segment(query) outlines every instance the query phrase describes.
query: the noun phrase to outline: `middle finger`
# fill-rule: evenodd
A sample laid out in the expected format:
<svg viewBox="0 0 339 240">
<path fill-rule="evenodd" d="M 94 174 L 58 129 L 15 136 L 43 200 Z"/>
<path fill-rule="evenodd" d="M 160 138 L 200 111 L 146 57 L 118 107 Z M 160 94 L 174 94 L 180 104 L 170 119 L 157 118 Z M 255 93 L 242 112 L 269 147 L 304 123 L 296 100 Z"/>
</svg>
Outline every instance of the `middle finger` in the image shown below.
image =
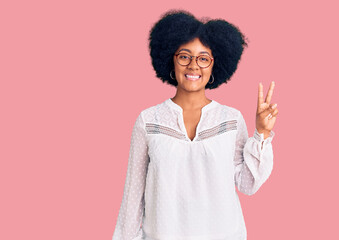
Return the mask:
<svg viewBox="0 0 339 240">
<path fill-rule="evenodd" d="M 270 104 L 271 99 L 273 94 L 273 90 L 275 85 L 275 83 L 273 80 L 270 85 L 270 87 L 267 94 L 265 101 L 266 103 Z"/>
</svg>

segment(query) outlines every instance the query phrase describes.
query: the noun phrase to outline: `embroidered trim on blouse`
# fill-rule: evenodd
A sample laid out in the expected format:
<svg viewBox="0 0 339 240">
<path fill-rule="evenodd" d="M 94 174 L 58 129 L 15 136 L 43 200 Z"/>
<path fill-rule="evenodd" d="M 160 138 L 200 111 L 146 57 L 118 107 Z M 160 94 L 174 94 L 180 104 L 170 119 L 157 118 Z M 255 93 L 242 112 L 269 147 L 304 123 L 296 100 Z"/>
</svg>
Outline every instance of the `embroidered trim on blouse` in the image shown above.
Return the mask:
<svg viewBox="0 0 339 240">
<path fill-rule="evenodd" d="M 168 127 L 157 124 L 150 123 L 146 123 L 146 132 L 149 134 L 163 134 L 174 137 L 179 139 L 186 140 L 187 140 L 185 134 L 184 134 L 173 129 Z"/>
<path fill-rule="evenodd" d="M 212 128 L 204 130 L 199 133 L 198 132 L 198 137 L 197 141 L 203 140 L 205 139 L 219 135 L 228 131 L 235 130 L 237 129 L 237 120 L 231 120 L 223 122 L 222 123 Z"/>
<path fill-rule="evenodd" d="M 219 135 L 228 131 L 235 130 L 237 129 L 237 120 L 231 120 L 223 122 L 222 123 L 216 126 L 202 131 L 198 133 L 198 136 L 197 141 L 199 141 Z M 188 141 L 185 134 L 182 133 L 169 127 L 163 126 L 159 124 L 147 123 L 146 124 L 146 132 L 149 134 L 162 134 L 180 139 Z"/>
</svg>

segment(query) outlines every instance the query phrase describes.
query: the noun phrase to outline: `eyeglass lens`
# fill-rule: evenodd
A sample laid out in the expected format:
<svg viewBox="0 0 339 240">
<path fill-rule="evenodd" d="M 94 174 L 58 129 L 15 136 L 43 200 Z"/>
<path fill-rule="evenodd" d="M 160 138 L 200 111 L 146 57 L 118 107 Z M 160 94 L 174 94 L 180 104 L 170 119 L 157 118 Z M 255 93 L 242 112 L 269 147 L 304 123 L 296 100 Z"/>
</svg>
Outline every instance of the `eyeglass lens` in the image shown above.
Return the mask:
<svg viewBox="0 0 339 240">
<path fill-rule="evenodd" d="M 193 57 L 188 54 L 182 53 L 178 55 L 177 58 L 179 64 L 185 66 L 189 65 L 193 58 Z M 206 55 L 199 55 L 201 56 L 197 56 L 197 64 L 201 67 L 207 67 L 211 64 L 211 60 L 212 61 L 210 57 Z"/>
</svg>

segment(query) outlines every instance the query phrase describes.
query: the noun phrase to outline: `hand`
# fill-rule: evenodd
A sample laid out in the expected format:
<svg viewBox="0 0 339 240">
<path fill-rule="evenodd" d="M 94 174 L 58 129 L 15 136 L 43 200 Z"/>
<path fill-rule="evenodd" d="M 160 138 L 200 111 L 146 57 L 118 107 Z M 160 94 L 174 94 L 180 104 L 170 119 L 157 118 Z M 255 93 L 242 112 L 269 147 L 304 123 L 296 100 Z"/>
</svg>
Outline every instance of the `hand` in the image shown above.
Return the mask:
<svg viewBox="0 0 339 240">
<path fill-rule="evenodd" d="M 259 83 L 258 96 L 258 102 L 256 116 L 256 128 L 259 133 L 264 133 L 266 139 L 268 137 L 275 123 L 277 114 L 278 114 L 277 104 L 272 104 L 270 103 L 272 96 L 275 83 L 272 81 L 265 100 L 264 102 L 264 98 L 263 87 L 262 83 Z"/>
</svg>

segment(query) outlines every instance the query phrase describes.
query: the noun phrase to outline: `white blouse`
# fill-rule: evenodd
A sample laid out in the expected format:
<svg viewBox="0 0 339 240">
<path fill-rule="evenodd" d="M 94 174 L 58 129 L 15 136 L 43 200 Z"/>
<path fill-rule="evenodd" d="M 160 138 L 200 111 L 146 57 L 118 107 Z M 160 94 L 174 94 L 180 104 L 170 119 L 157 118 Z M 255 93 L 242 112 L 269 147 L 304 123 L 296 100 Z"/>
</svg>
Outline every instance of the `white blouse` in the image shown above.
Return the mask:
<svg viewBox="0 0 339 240">
<path fill-rule="evenodd" d="M 213 100 L 202 108 L 201 117 L 196 129 L 196 135 L 193 140 L 188 137 L 183 118 L 183 109 L 170 98 L 161 103 L 143 110 L 137 118 L 132 132 L 127 172 L 122 201 L 117 219 L 116 226 L 112 240 L 244 240 L 248 238 L 241 206 L 235 187 L 241 192 L 247 195 L 253 195 L 268 178 L 273 168 L 273 151 L 271 142 L 275 134 L 272 130 L 269 137 L 264 140 L 264 134 L 259 134 L 255 128 L 253 137 L 249 138 L 245 121 L 240 111 L 228 106 L 220 104 Z"/>
</svg>

